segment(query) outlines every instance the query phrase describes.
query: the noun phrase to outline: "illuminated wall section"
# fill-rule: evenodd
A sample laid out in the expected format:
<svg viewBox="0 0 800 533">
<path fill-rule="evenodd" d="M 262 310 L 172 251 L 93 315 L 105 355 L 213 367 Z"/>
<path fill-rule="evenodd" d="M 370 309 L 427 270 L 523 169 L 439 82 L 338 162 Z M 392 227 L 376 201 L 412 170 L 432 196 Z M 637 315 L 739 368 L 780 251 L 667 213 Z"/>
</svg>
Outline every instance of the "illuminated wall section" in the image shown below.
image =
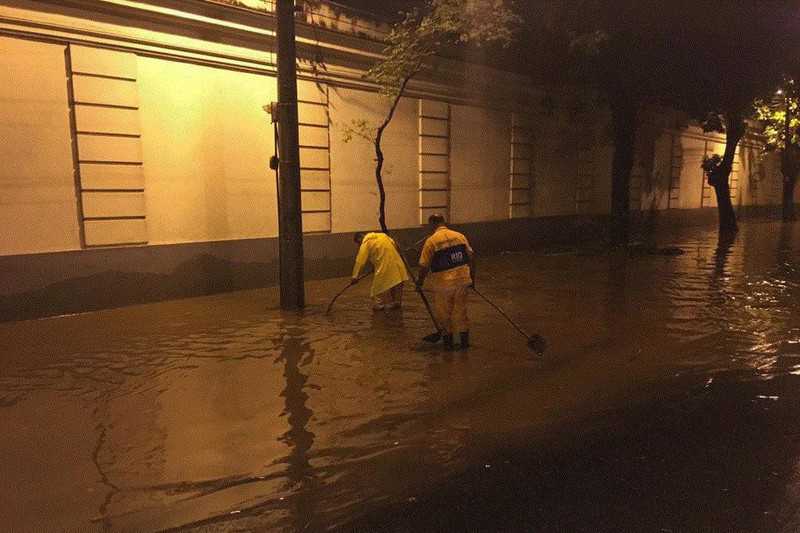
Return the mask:
<svg viewBox="0 0 800 533">
<path fill-rule="evenodd" d="M 670 163 L 669 188 L 667 208 L 672 209 L 680 207 L 681 197 L 681 174 L 683 162 L 683 146 L 679 135 L 670 131 Z"/>
<path fill-rule="evenodd" d="M 277 99 L 275 77 L 148 57 L 138 57 L 141 133 L 147 199 L 146 203 L 149 243 L 160 244 L 272 237 L 277 236 L 277 206 L 275 174 L 267 167 L 274 148 L 272 125 L 261 107 Z"/>
<path fill-rule="evenodd" d="M 759 146 L 748 142 L 742 148 L 743 177 L 741 181 L 743 185 L 743 202 L 752 205 L 778 205 L 782 203 L 782 176 L 780 172 L 780 157 L 765 157 Z M 797 203 L 800 196 L 800 188 L 796 188 L 795 200 Z"/>
<path fill-rule="evenodd" d="M 510 152 L 509 207 L 509 218 L 522 218 L 532 216 L 532 203 L 534 182 L 533 137 L 532 121 L 528 115 L 516 112 L 511 115 L 512 122 Z"/>
<path fill-rule="evenodd" d="M 763 201 L 761 191 L 765 167 L 757 151 L 753 149 L 746 150 L 746 161 L 748 189 L 749 195 L 749 203 L 753 205 L 760 205 Z"/>
<path fill-rule="evenodd" d="M 147 243 L 145 188 L 139 119 L 139 104 L 137 80 L 137 57 L 133 54 L 96 48 L 70 45 L 68 51 L 71 106 L 74 119 L 73 128 L 76 143 L 84 245 L 88 247 L 133 244 Z"/>
<path fill-rule="evenodd" d="M 643 177 L 642 195 L 640 204 L 642 209 L 647 211 L 667 209 L 669 200 L 672 161 L 673 153 L 673 141 L 671 133 L 665 129 L 653 140 L 652 151 L 649 155 L 640 155 L 644 162 L 650 161 L 650 168 L 645 170 Z"/>
<path fill-rule="evenodd" d="M 702 189 L 704 177 L 701 167 L 702 160 L 706 152 L 706 140 L 698 134 L 698 132 L 685 133 L 679 136 L 681 145 L 680 149 L 681 165 L 679 182 L 680 186 L 678 208 L 685 209 L 700 207 L 700 199 L 704 193 Z"/>
<path fill-rule="evenodd" d="M 754 161 L 758 158 L 759 152 L 758 147 L 754 145 L 750 139 L 746 138 L 740 142 L 739 154 L 737 158 L 739 162 L 738 169 L 738 191 L 737 200 L 734 205 L 757 205 L 757 193 L 752 186 L 757 183 L 753 178 L 754 171 L 758 171 L 758 168 L 753 168 L 755 163 L 756 167 L 759 165 Z"/>
<path fill-rule="evenodd" d="M 80 245 L 73 158 L 71 147 L 70 121 L 65 63 L 65 46 L 10 38 L 0 37 L 0 153 L 0 234 L 0 255 L 35 253 L 78 249 Z"/>
<path fill-rule="evenodd" d="M 419 224 L 426 224 L 429 216 L 435 213 L 442 214 L 446 219 L 450 219 L 450 191 L 451 187 L 450 174 L 450 105 L 445 102 L 436 101 L 425 99 L 420 99 L 418 105 L 418 132 L 419 153 L 418 158 L 419 180 Z"/>
<path fill-rule="evenodd" d="M 389 100 L 375 93 L 332 86 L 329 92 L 330 99 L 331 131 L 330 135 L 331 149 L 332 210 L 333 232 L 340 233 L 378 228 L 378 191 L 375 178 L 376 155 L 370 136 L 348 135 L 348 131 L 353 125 L 353 121 L 365 121 L 371 132 L 384 119 L 389 108 Z M 382 174 L 387 197 L 386 212 L 388 227 L 394 229 L 418 226 L 418 170 L 415 162 L 418 156 L 417 133 L 417 100 L 413 98 L 402 98 L 393 119 L 384 132 L 382 144 L 385 160 Z"/>
<path fill-rule="evenodd" d="M 511 137 L 511 118 L 509 112 L 474 106 L 451 105 L 451 153 L 450 157 L 451 169 L 451 220 L 457 223 L 508 220 L 508 199 L 509 191 L 508 182 L 509 148 Z"/>
</svg>

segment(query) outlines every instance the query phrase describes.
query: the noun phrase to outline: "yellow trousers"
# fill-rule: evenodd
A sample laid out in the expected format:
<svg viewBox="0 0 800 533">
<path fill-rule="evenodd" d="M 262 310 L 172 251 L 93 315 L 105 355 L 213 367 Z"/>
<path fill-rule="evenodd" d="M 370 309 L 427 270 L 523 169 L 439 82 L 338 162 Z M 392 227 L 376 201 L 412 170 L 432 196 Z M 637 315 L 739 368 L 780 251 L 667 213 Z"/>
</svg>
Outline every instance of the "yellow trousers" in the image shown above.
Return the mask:
<svg viewBox="0 0 800 533">
<path fill-rule="evenodd" d="M 401 282 L 386 291 L 376 295 L 374 298 L 373 308 L 376 310 L 385 309 L 383 308 L 395 309 L 400 308 L 402 304 L 403 290 L 403 283 Z"/>
<path fill-rule="evenodd" d="M 455 334 L 469 331 L 469 321 L 467 313 L 467 299 L 469 287 L 467 286 L 460 287 L 434 290 L 432 307 L 437 322 L 446 334 Z"/>
</svg>

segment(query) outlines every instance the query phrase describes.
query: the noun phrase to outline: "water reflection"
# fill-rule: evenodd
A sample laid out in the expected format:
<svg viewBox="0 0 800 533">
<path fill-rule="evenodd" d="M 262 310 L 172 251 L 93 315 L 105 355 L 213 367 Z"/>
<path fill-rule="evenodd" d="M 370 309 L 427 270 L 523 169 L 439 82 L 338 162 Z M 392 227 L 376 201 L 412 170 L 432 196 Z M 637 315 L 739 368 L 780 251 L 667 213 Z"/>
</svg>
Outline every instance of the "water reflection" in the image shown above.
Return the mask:
<svg viewBox="0 0 800 533">
<path fill-rule="evenodd" d="M 282 414 L 288 418 L 289 429 L 279 438 L 291 449 L 286 459 L 287 466 L 286 475 L 290 490 L 294 491 L 295 495 L 290 502 L 290 514 L 293 531 L 305 531 L 314 520 L 315 499 L 309 492 L 315 487 L 315 477 L 309 456 L 316 435 L 307 428 L 314 412 L 307 406 L 308 394 L 304 391 L 309 377 L 301 371 L 302 367 L 307 367 L 314 362 L 315 352 L 301 327 L 283 322 L 277 344 L 282 347 L 275 363 L 283 363 L 283 375 L 285 379 L 285 387 L 280 394 L 284 399 L 284 410 Z"/>
<path fill-rule="evenodd" d="M 627 304 L 628 282 L 628 263 L 629 259 L 626 253 L 615 253 L 610 256 L 608 262 L 608 266 L 606 292 L 606 303 L 605 310 L 607 335 L 612 339 L 621 335 L 625 335 L 626 324 L 620 318 L 625 316 Z"/>
<path fill-rule="evenodd" d="M 736 234 L 729 234 L 725 233 L 720 235 L 714 254 L 714 267 L 712 279 L 712 288 L 719 289 L 722 285 L 714 285 L 714 283 L 723 281 L 726 276 L 726 267 L 736 241 Z"/>
<path fill-rule="evenodd" d="M 311 310 L 301 316 L 263 310 L 264 293 L 230 295 L 32 324 L 0 325 L 0 353 L 8 354 L 0 381 L 0 422 L 25 436 L 8 435 L 1 450 L 9 457 L 48 457 L 47 472 L 21 489 L 27 472 L 8 469 L 0 498 L 35 515 L 49 513 L 74 530 L 96 527 L 124 530 L 151 530 L 240 513 L 243 530 L 268 530 L 275 521 L 293 531 L 321 529 L 333 519 L 395 494 L 402 484 L 459 469 L 475 442 L 494 431 L 507 435 L 544 419 L 577 412 L 580 401 L 597 402 L 634 383 L 671 376 L 689 367 L 707 379 L 735 367 L 750 379 L 800 374 L 800 276 L 795 266 L 798 235 L 794 225 L 745 225 L 737 240 L 717 240 L 716 231 L 694 230 L 662 242 L 692 252 L 674 257 L 614 253 L 597 256 L 516 254 L 484 259 L 479 279 L 483 291 L 518 321 L 553 340 L 547 357 L 532 362 L 521 340 L 496 312 L 476 299 L 471 302 L 475 345 L 466 353 L 444 353 L 419 341 L 432 328 L 423 305 L 408 289 L 403 312 L 372 313 L 364 289 L 343 295 L 330 317 Z M 49 502 L 76 492 L 88 511 L 75 504 L 71 521 L 52 511 Z M 314 298 L 325 303 L 341 287 L 341 279 L 315 285 Z M 72 427 L 55 430 L 64 419 Z M 68 465 L 82 465 L 74 475 Z M 88 487 L 75 480 L 92 479 Z"/>
</svg>

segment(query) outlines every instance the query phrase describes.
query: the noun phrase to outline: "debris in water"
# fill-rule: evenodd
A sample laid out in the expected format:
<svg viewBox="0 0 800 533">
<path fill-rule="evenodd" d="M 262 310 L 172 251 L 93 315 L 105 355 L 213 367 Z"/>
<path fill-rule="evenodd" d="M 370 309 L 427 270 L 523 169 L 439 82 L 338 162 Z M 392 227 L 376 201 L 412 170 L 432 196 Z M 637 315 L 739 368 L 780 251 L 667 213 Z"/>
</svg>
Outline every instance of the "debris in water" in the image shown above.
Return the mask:
<svg viewBox="0 0 800 533">
<path fill-rule="evenodd" d="M 756 398 L 761 399 L 774 400 L 778 400 L 779 398 L 779 396 L 764 395 L 757 395 Z"/>
</svg>

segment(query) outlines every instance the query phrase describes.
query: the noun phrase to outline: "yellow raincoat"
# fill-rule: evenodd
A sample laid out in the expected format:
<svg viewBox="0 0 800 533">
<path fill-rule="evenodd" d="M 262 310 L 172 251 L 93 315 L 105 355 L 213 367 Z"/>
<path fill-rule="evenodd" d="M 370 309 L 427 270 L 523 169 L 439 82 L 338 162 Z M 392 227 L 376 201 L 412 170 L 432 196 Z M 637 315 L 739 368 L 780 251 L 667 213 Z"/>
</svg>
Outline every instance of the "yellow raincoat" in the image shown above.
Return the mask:
<svg viewBox="0 0 800 533">
<path fill-rule="evenodd" d="M 363 239 L 354 266 L 352 277 L 357 279 L 368 260 L 373 266 L 375 271 L 370 296 L 374 297 L 409 279 L 409 274 L 394 242 L 389 236 L 383 233 L 367 233 Z"/>
</svg>

